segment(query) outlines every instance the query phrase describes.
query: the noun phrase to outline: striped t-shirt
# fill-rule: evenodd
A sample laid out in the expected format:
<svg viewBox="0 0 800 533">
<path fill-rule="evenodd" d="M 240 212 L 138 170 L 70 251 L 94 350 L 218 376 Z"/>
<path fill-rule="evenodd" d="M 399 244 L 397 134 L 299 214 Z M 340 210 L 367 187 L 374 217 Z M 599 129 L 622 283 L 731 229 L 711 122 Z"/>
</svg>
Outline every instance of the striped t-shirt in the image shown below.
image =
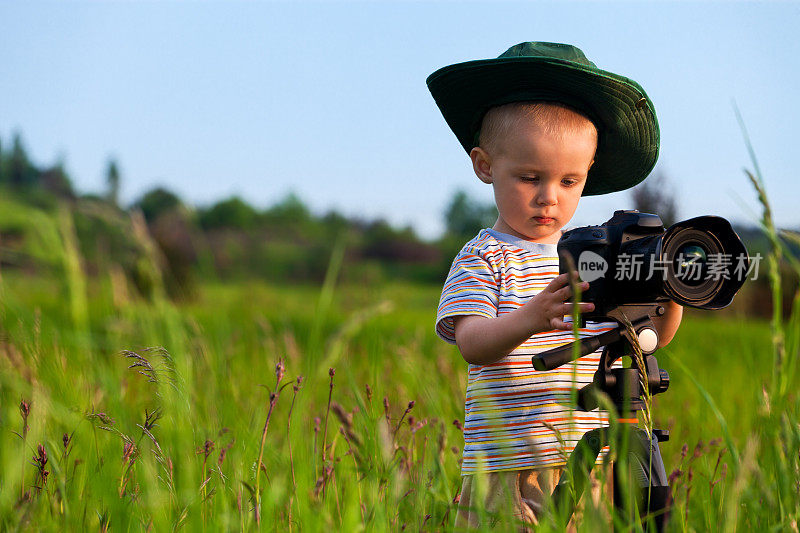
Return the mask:
<svg viewBox="0 0 800 533">
<path fill-rule="evenodd" d="M 534 371 L 530 357 L 539 352 L 574 341 L 572 331 L 554 330 L 535 334 L 501 360 L 487 365 L 469 365 L 466 395 L 462 475 L 483 471 L 517 470 L 563 465 L 584 432 L 607 424 L 607 413 L 600 411 L 584 412 L 570 408 L 571 389 L 590 383 L 597 368 L 601 350 L 550 371 Z M 477 315 L 491 319 L 517 309 L 546 287 L 559 273 L 557 245 L 530 242 L 489 229 L 483 230 L 463 247 L 456 257 L 444 286 L 437 313 L 436 332 L 447 342 L 455 344 L 453 317 L 461 315 Z M 580 331 L 580 337 L 596 335 L 616 327 L 614 322 L 588 323 Z"/>
</svg>

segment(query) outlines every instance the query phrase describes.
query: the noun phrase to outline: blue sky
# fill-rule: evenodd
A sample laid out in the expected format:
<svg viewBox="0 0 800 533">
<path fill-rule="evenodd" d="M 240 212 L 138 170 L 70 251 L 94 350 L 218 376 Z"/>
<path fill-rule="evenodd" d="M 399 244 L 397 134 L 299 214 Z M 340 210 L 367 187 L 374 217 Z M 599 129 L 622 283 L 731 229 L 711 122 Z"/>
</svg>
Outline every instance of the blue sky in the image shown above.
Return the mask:
<svg viewBox="0 0 800 533">
<path fill-rule="evenodd" d="M 0 138 L 7 147 L 14 131 L 20 131 L 34 160 L 44 165 L 62 158 L 80 191 L 102 191 L 107 158 L 116 157 L 122 170 L 124 200 L 131 201 L 156 184 L 167 186 L 195 205 L 206 205 L 235 193 L 264 208 L 293 190 L 318 213 L 331 208 L 367 218 L 383 217 L 396 224 L 410 224 L 430 238 L 441 230 L 443 209 L 458 187 L 488 202 L 492 191 L 474 176 L 467 157 L 441 117 L 425 86 L 425 77 L 439 67 L 456 62 L 496 56 L 515 43 L 532 40 L 577 44 L 597 66 L 638 80 L 655 104 L 662 130 L 661 155 L 656 170 L 664 173 L 675 187 L 681 218 L 713 213 L 738 221 L 751 221 L 760 208 L 741 168 L 751 166 L 731 104 L 735 100 L 747 124 L 779 225 L 800 227 L 800 180 L 796 169 L 800 51 L 796 32 L 800 22 L 800 3 L 786 2 L 589 2 L 397 2 L 248 3 L 212 2 L 0 2 Z M 601 223 L 616 209 L 632 207 L 628 192 L 583 199 L 571 225 Z"/>
</svg>

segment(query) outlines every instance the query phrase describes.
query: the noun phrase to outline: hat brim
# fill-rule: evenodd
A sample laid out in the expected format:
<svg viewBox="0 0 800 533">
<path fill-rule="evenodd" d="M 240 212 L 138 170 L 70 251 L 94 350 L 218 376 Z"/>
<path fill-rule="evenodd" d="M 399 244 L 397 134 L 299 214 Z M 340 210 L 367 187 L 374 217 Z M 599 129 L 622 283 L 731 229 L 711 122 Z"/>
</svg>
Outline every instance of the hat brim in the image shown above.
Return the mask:
<svg viewBox="0 0 800 533">
<path fill-rule="evenodd" d="M 428 77 L 427 84 L 446 121 L 468 154 L 476 144 L 476 136 L 486 111 L 492 107 L 518 101 L 552 101 L 564 103 L 587 115 L 598 127 L 598 145 L 594 163 L 589 171 L 583 196 L 596 195 L 628 189 L 644 180 L 656 164 L 659 150 L 659 128 L 654 108 L 644 90 L 634 81 L 616 74 L 565 60 L 536 57 L 509 57 L 460 63 L 439 69 Z"/>
</svg>

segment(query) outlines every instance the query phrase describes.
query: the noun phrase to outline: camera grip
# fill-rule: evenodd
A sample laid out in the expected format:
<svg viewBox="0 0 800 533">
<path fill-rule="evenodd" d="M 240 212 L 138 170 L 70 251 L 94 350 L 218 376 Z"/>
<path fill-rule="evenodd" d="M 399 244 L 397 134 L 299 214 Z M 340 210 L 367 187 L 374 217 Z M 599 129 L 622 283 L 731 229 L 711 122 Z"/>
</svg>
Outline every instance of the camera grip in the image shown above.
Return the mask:
<svg viewBox="0 0 800 533">
<path fill-rule="evenodd" d="M 552 370 L 575 359 L 573 356 L 573 345 L 577 342 L 579 343 L 578 358 L 587 355 L 612 342 L 619 339 L 619 331 L 615 329 L 596 336 L 587 337 L 577 341 L 555 348 L 537 354 L 532 357 L 532 365 L 538 371 L 543 371 Z"/>
</svg>

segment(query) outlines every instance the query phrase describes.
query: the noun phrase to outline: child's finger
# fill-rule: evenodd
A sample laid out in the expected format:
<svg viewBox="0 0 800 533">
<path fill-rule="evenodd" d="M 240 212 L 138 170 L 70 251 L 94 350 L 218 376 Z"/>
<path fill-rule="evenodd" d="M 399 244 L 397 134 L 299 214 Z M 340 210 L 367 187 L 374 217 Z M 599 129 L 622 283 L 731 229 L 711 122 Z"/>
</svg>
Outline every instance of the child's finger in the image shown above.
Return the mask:
<svg viewBox="0 0 800 533">
<path fill-rule="evenodd" d="M 555 293 L 555 292 L 563 287 L 567 284 L 567 274 L 561 274 L 555 278 L 548 284 L 544 290 Z"/>
<path fill-rule="evenodd" d="M 563 287 L 569 286 L 569 273 L 561 274 L 552 280 L 544 290 L 551 292 L 555 292 Z M 572 274 L 573 279 L 579 279 L 579 274 L 577 271 L 573 271 Z"/>
<path fill-rule="evenodd" d="M 582 313 L 592 311 L 595 309 L 594 303 L 588 302 L 580 302 L 578 305 L 579 311 Z M 570 302 L 564 304 L 564 309 L 566 309 L 565 315 L 572 315 L 572 308 L 573 304 Z"/>
<path fill-rule="evenodd" d="M 578 305 L 578 310 L 580 314 L 585 313 L 593 311 L 595 308 L 595 304 L 590 302 L 580 302 Z M 571 316 L 573 312 L 573 303 L 565 303 L 563 309 L 564 309 L 563 316 Z"/>
<path fill-rule="evenodd" d="M 571 321 L 569 322 L 564 321 L 562 316 L 562 318 L 555 318 L 551 319 L 551 325 L 554 329 L 571 330 L 573 326 Z M 595 305 L 590 302 L 585 302 L 583 303 L 579 303 L 579 309 L 580 313 L 585 313 L 595 310 Z M 567 313 L 563 316 L 571 316 L 572 304 L 566 304 L 568 307 Z"/>
<path fill-rule="evenodd" d="M 561 301 L 566 301 L 572 297 L 572 285 L 568 285 L 563 287 L 554 293 Z M 579 282 L 580 291 L 586 291 L 589 287 L 589 282 Z"/>
<path fill-rule="evenodd" d="M 572 328 L 571 323 L 564 322 L 562 319 L 554 318 L 550 321 L 551 328 L 558 330 L 571 330 Z"/>
</svg>

